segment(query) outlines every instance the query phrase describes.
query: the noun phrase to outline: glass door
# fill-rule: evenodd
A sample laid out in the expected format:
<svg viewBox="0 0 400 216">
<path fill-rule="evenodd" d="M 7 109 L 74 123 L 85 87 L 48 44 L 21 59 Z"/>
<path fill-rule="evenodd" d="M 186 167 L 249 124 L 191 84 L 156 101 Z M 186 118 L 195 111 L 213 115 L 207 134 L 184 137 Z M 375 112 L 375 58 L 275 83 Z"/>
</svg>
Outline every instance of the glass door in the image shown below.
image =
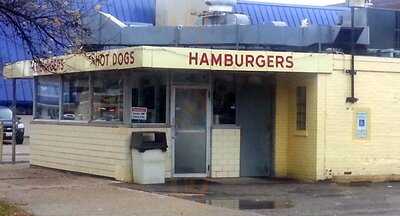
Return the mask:
<svg viewBox="0 0 400 216">
<path fill-rule="evenodd" d="M 207 149 L 209 137 L 208 110 L 208 89 L 200 88 L 193 88 L 175 87 L 173 89 L 172 114 L 174 149 L 174 172 L 175 176 L 192 177 L 207 177 Z"/>
</svg>

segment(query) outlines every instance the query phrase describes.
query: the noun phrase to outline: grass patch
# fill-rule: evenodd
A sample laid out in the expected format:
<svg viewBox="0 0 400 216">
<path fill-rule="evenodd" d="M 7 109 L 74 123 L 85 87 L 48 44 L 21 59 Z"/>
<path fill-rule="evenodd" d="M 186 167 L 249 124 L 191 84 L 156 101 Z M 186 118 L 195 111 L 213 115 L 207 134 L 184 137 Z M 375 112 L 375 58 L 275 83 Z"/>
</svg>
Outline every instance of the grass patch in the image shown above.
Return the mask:
<svg viewBox="0 0 400 216">
<path fill-rule="evenodd" d="M 19 208 L 15 206 L 2 201 L 0 201 L 0 216 L 32 216 Z"/>
</svg>

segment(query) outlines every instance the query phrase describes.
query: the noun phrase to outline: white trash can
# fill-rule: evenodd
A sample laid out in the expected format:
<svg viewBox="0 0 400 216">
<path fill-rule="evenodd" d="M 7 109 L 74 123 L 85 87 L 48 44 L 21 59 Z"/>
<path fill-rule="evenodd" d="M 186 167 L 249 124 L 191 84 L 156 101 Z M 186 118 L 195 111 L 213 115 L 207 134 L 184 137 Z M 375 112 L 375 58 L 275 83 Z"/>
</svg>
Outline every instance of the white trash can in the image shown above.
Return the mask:
<svg viewBox="0 0 400 216">
<path fill-rule="evenodd" d="M 133 174 L 134 182 L 138 184 L 165 184 L 165 154 L 162 150 L 158 149 L 152 150 L 148 150 L 142 153 L 135 149 L 132 149 Z"/>
<path fill-rule="evenodd" d="M 165 155 L 168 148 L 166 138 L 166 134 L 161 132 L 132 132 L 131 146 L 132 158 L 133 178 L 135 183 L 140 184 L 165 184 Z"/>
</svg>

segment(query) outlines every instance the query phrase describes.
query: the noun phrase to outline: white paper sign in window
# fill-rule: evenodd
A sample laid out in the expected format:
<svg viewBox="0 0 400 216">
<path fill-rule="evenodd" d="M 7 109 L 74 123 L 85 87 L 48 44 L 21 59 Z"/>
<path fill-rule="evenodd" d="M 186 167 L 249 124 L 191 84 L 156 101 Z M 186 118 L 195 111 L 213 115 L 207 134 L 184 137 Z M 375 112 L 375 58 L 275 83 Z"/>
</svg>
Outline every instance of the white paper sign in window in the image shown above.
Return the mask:
<svg viewBox="0 0 400 216">
<path fill-rule="evenodd" d="M 148 109 L 145 107 L 132 107 L 131 112 L 132 120 L 142 121 L 146 121 L 147 119 L 147 115 Z"/>
<path fill-rule="evenodd" d="M 357 125 L 356 130 L 356 134 L 357 138 L 362 139 L 368 138 L 368 113 L 366 112 L 357 112 L 356 117 L 356 123 Z"/>
</svg>

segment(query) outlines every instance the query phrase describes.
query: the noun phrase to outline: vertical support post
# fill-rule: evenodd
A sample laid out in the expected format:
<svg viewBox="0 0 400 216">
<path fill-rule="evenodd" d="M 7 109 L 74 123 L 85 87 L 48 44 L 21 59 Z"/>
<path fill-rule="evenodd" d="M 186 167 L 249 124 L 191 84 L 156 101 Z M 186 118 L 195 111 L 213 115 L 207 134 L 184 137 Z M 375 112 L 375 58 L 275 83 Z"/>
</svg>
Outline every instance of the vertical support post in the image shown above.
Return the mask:
<svg viewBox="0 0 400 216">
<path fill-rule="evenodd" d="M 2 159 L 3 155 L 3 133 L 4 129 L 2 124 L 0 122 L 0 132 L 1 130 L 0 137 L 0 163 L 2 162 L 3 158 Z"/>
<path fill-rule="evenodd" d="M 173 73 L 170 69 L 167 73 L 166 88 L 166 122 L 164 122 L 168 125 L 171 125 L 171 98 L 172 80 L 172 73 Z"/>
<path fill-rule="evenodd" d="M 33 119 L 36 119 L 37 117 L 37 110 L 36 112 L 37 108 L 36 109 L 37 105 L 37 90 L 38 82 L 37 77 L 33 77 L 33 90 L 32 94 L 33 98 L 33 107 L 32 111 Z"/>
<path fill-rule="evenodd" d="M 13 96 L 12 103 L 12 163 L 15 164 L 16 160 L 16 128 L 17 124 L 16 113 L 16 78 L 12 79 L 12 98 Z"/>
<path fill-rule="evenodd" d="M 131 80 L 131 73 L 126 72 L 122 72 L 123 80 L 123 121 L 127 126 L 131 127 L 132 124 L 131 119 L 131 115 L 132 99 Z"/>
<path fill-rule="evenodd" d="M 64 90 L 63 75 L 59 75 L 59 81 L 58 79 L 59 85 L 59 93 L 58 91 L 59 97 L 59 110 L 58 114 L 59 112 L 58 120 L 63 120 L 63 116 L 64 112 L 63 107 L 64 109 L 63 104 L 63 94 Z"/>
<path fill-rule="evenodd" d="M 94 98 L 94 80 L 93 73 L 91 72 L 89 72 L 89 121 L 87 122 L 91 122 L 93 121 L 94 111 L 94 104 L 93 106 Z"/>
</svg>

